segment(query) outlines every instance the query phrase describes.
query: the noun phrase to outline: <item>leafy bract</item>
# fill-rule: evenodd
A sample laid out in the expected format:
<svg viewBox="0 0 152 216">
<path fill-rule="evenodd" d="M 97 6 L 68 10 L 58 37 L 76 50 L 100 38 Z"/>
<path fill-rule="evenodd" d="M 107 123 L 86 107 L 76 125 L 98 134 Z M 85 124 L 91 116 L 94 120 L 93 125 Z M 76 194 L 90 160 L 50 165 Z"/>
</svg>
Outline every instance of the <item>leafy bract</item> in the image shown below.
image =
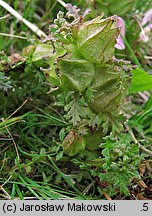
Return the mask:
<svg viewBox="0 0 152 216">
<path fill-rule="evenodd" d="M 99 64 L 104 61 L 105 62 L 110 60 L 114 54 L 114 46 L 116 42 L 116 39 L 119 33 L 119 31 L 115 26 L 114 24 L 116 20 L 116 16 L 114 16 L 107 19 L 102 19 L 101 21 L 101 17 L 98 17 L 93 20 L 87 22 L 82 25 L 79 30 L 78 35 L 77 45 L 79 50 L 83 57 L 91 62 Z"/>
<path fill-rule="evenodd" d="M 65 138 L 62 144 L 63 146 L 64 152 L 70 156 L 74 156 L 75 155 L 81 151 L 85 149 L 85 145 L 86 145 L 85 141 L 82 136 L 78 135 L 75 131 L 70 131 L 66 137 Z"/>
<path fill-rule="evenodd" d="M 33 53 L 32 57 L 32 61 L 37 67 L 41 67 L 45 65 L 46 64 L 46 60 L 45 62 L 44 60 L 53 56 L 53 47 L 51 45 L 47 44 L 38 44 L 36 47 L 35 51 Z"/>
<path fill-rule="evenodd" d="M 69 89 L 74 90 L 80 92 L 82 92 L 88 87 L 92 80 L 94 75 L 94 68 L 93 64 L 85 60 L 72 60 L 62 59 L 60 62 L 60 68 L 62 84 L 64 89 Z"/>
</svg>

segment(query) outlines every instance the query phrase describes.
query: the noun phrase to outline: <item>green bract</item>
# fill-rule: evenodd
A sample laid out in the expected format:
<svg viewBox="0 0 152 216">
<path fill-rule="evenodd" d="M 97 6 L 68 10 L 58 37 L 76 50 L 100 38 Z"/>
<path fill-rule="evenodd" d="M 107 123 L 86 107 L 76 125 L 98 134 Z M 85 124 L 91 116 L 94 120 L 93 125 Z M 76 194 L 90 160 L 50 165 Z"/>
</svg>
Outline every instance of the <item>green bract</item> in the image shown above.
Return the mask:
<svg viewBox="0 0 152 216">
<path fill-rule="evenodd" d="M 121 76 L 123 73 L 123 72 L 120 67 L 115 68 L 114 64 L 110 65 L 111 64 L 103 64 L 101 65 L 96 67 L 96 76 L 94 76 L 94 78 L 92 82 L 92 87 L 94 91 L 94 96 L 89 104 L 90 107 L 97 113 L 102 112 L 111 113 L 112 110 L 116 110 L 120 104 L 120 102 L 126 90 L 125 86 L 126 84 Z"/>
<path fill-rule="evenodd" d="M 60 68 L 62 84 L 64 89 L 69 89 L 74 90 L 79 92 L 83 92 L 89 85 L 92 81 L 94 76 L 94 65 L 91 63 L 85 60 L 81 59 L 76 59 L 70 60 L 66 59 L 62 59 L 59 64 Z"/>
<path fill-rule="evenodd" d="M 89 61 L 98 64 L 109 61 L 113 56 L 114 54 L 114 46 L 119 33 L 119 30 L 115 27 L 115 23 L 117 18 L 116 16 L 109 17 L 111 18 L 101 20 L 101 17 L 97 17 L 96 19 L 86 22 L 79 28 L 77 42 L 78 49 L 82 56 Z"/>
<path fill-rule="evenodd" d="M 53 50 L 51 45 L 45 44 L 38 44 L 36 47 L 35 52 L 33 54 L 32 59 L 33 63 L 37 65 L 38 66 L 42 66 L 42 65 L 44 62 L 43 58 L 44 58 L 48 57 L 49 54 L 49 58 L 51 56 L 53 55 Z"/>
</svg>

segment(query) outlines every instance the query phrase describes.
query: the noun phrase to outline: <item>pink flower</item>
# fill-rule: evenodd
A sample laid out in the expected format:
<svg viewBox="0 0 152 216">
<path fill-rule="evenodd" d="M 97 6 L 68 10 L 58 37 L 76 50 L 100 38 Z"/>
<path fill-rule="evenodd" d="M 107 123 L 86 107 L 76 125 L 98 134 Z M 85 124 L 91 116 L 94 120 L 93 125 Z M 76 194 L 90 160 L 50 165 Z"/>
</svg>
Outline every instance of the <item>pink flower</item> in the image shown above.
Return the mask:
<svg viewBox="0 0 152 216">
<path fill-rule="evenodd" d="M 152 8 L 146 12 L 143 19 L 141 25 L 142 23 L 142 27 L 143 26 L 149 22 L 152 21 Z"/>
<path fill-rule="evenodd" d="M 141 31 L 139 37 L 139 41 L 148 42 L 150 38 L 150 33 L 152 29 L 152 8 L 150 9 L 146 12 L 145 13 L 142 21 L 140 25 L 141 25 Z M 116 27 L 120 29 L 120 33 L 117 39 L 117 43 L 115 44 L 115 48 L 120 50 L 124 50 L 125 49 L 125 45 L 123 39 L 124 36 L 125 38 L 125 21 L 120 17 L 117 18 Z"/>
<path fill-rule="evenodd" d="M 152 24 L 147 25 L 145 28 L 144 27 L 140 33 L 139 38 L 139 40 L 145 42 L 145 43 L 148 42 L 150 34 L 150 32 L 152 28 Z"/>
<path fill-rule="evenodd" d="M 149 38 L 151 29 L 152 29 L 152 23 L 149 22 L 151 22 L 152 20 L 152 9 L 148 10 L 145 14 L 141 23 L 141 31 L 139 36 L 139 40 L 145 42 L 145 43 L 149 41 L 147 40 L 151 39 Z M 144 26 L 148 23 L 150 23 L 151 24 L 149 24 L 145 27 L 143 29 L 143 25 Z"/>
<path fill-rule="evenodd" d="M 115 48 L 120 50 L 124 50 L 125 49 L 125 45 L 123 40 L 121 36 L 119 35 L 117 39 L 117 43 L 115 44 Z"/>
<path fill-rule="evenodd" d="M 117 43 L 115 44 L 115 48 L 120 50 L 124 50 L 125 49 L 125 45 L 123 39 L 123 38 L 125 35 L 125 24 L 124 20 L 120 17 L 117 18 L 116 27 L 120 29 L 120 33 L 117 39 Z"/>
</svg>

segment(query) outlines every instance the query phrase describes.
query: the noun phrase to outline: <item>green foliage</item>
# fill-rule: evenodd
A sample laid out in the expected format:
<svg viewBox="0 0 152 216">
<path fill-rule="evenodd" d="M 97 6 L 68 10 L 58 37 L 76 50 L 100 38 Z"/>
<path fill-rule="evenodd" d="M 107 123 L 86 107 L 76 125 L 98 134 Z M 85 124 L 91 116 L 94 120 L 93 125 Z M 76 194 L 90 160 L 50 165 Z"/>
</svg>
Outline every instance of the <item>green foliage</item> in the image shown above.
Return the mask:
<svg viewBox="0 0 152 216">
<path fill-rule="evenodd" d="M 10 79 L 8 78 L 10 77 L 5 76 L 4 73 L 0 72 L 0 89 L 6 91 L 12 88 L 12 83 Z"/>
<path fill-rule="evenodd" d="M 81 119 L 86 119 L 90 117 L 91 119 L 92 112 L 91 114 L 90 110 L 83 97 L 82 98 L 78 98 L 74 96 L 72 101 L 67 104 L 64 109 L 66 112 L 66 119 L 68 119 L 70 123 L 74 126 L 78 125 L 81 121 Z"/>
<path fill-rule="evenodd" d="M 131 72 L 132 74 L 132 80 L 130 90 L 129 92 L 131 93 L 135 93 L 141 91 L 152 90 L 152 75 L 148 74 L 148 73 L 141 69 L 138 68 L 136 69 Z"/>
<path fill-rule="evenodd" d="M 100 174 L 99 175 L 101 181 L 106 181 L 110 188 L 108 191 L 110 191 L 115 194 L 115 191 L 118 189 L 122 193 L 126 195 L 126 196 L 130 194 L 127 188 L 129 182 L 134 178 L 140 179 L 140 176 L 137 170 L 140 161 L 141 161 L 142 157 L 139 156 L 139 149 L 137 144 L 131 144 L 131 137 L 126 135 L 127 134 L 121 134 L 117 139 L 115 138 L 110 137 L 110 136 L 105 138 L 105 142 L 100 145 L 101 148 L 105 148 L 102 150 L 103 158 L 104 163 L 102 169 L 103 167 L 104 172 Z"/>
<path fill-rule="evenodd" d="M 101 8 L 102 6 L 102 10 L 107 14 L 116 14 L 123 17 L 124 16 L 129 12 L 130 12 L 137 2 L 139 0 L 121 0 L 123 1 L 115 0 L 107 0 L 109 1 L 105 0 L 101 1 L 98 0 L 98 5 L 99 3 Z"/>
</svg>

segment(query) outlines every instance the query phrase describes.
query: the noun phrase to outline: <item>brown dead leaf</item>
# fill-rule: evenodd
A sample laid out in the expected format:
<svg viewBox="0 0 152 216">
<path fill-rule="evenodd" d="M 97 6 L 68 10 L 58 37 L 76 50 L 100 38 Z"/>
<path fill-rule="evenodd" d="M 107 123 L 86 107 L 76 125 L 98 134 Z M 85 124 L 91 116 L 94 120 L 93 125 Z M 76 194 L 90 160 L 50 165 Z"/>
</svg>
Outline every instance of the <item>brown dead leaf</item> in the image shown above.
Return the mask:
<svg viewBox="0 0 152 216">
<path fill-rule="evenodd" d="M 139 181 L 137 183 L 140 187 L 146 189 L 144 188 L 148 188 L 146 184 L 145 184 L 143 180 Z"/>
<path fill-rule="evenodd" d="M 146 171 L 147 172 L 149 172 L 146 174 L 150 175 L 152 171 L 152 165 L 151 167 L 152 160 L 144 160 L 139 166 L 139 171 L 141 176 L 143 177 Z"/>
<path fill-rule="evenodd" d="M 151 200 L 145 197 L 141 194 L 140 193 L 136 196 L 137 200 Z"/>
<path fill-rule="evenodd" d="M 15 65 L 20 62 L 24 63 L 26 60 L 26 59 L 21 56 L 20 55 L 16 53 L 17 54 L 12 54 L 10 57 L 9 55 L 10 65 L 11 66 Z"/>
<path fill-rule="evenodd" d="M 104 195 L 107 200 L 112 200 L 107 193 L 103 192 Z"/>
</svg>

